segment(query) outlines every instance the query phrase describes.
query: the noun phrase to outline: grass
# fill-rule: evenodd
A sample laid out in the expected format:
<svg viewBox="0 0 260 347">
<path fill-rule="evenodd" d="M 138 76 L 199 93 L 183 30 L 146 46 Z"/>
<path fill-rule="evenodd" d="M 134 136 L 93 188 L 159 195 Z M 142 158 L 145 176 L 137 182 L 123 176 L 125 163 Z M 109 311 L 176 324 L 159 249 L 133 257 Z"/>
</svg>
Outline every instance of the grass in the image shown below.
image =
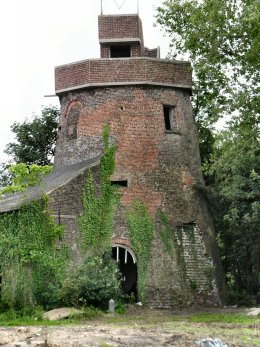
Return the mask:
<svg viewBox="0 0 260 347">
<path fill-rule="evenodd" d="M 100 310 L 90 307 L 86 307 L 82 313 L 73 315 L 68 319 L 52 321 L 43 319 L 42 314 L 43 316 L 43 310 L 27 311 L 18 311 L 11 309 L 5 312 L 0 313 L 0 326 L 56 326 L 67 325 L 71 324 L 80 323 L 87 320 L 95 319 L 101 316 L 103 314 Z"/>
<path fill-rule="evenodd" d="M 254 317 L 239 313 L 228 313 L 222 310 L 213 313 L 203 312 L 205 313 L 187 312 L 179 312 L 179 314 L 173 314 L 168 311 L 155 311 L 157 310 L 134 312 L 132 315 L 130 312 L 123 314 L 105 314 L 98 310 L 91 308 L 87 308 L 84 313 L 65 320 L 57 321 L 42 320 L 42 310 L 31 312 L 10 310 L 4 313 L 0 313 L 0 326 L 75 326 L 84 324 L 92 318 L 95 326 L 109 325 L 111 327 L 123 327 L 129 329 L 143 329 L 148 332 L 152 328 L 170 331 L 173 334 L 180 334 L 191 340 L 199 340 L 206 337 L 218 337 L 232 345 L 251 346 L 260 346 L 260 316 Z M 100 341 L 102 347 L 111 347 L 104 341 Z"/>
<path fill-rule="evenodd" d="M 193 323 L 215 323 L 238 324 L 260 324 L 260 316 L 254 317 L 243 314 L 234 313 L 199 313 L 201 314 L 177 315 L 170 315 L 155 317 L 157 316 L 146 317 L 139 315 L 116 315 L 112 317 L 104 317 L 104 322 L 109 324 L 112 323 L 129 323 L 139 321 L 147 321 L 147 323 L 152 324 L 175 321 Z"/>
<path fill-rule="evenodd" d="M 245 324 L 256 323 L 260 324 L 260 316 L 256 317 L 255 317 L 239 314 L 224 313 L 220 314 L 212 314 L 206 313 L 208 314 L 199 314 L 186 317 L 186 320 L 190 322 L 197 323 L 224 323 L 233 324 L 231 323 L 238 324 Z"/>
<path fill-rule="evenodd" d="M 232 324 L 257 326 L 260 325 L 260 316 L 254 317 L 236 313 L 205 313 L 181 315 L 161 315 L 157 316 L 155 315 L 147 316 L 140 314 L 124 314 L 104 315 L 103 312 L 91 307 L 87 307 L 82 314 L 74 315 L 67 319 L 56 321 L 50 321 L 42 318 L 43 310 L 36 310 L 32 312 L 10 310 L 0 314 L 0 326 L 30 326 L 28 325 L 35 326 L 39 325 L 48 326 L 55 326 L 79 323 L 89 320 L 94 319 L 106 324 L 113 324 L 134 325 L 137 323 L 149 326 L 166 323 L 170 324 L 175 322 L 186 323 L 203 323 L 207 324 L 214 323 Z"/>
</svg>

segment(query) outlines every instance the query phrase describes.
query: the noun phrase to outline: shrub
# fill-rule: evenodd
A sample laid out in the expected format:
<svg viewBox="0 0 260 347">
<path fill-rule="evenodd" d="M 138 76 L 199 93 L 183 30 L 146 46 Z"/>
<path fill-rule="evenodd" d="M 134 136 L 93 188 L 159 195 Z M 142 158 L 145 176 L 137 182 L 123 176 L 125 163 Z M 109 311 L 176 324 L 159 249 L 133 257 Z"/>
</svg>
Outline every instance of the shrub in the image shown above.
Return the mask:
<svg viewBox="0 0 260 347">
<path fill-rule="evenodd" d="M 115 300 L 122 296 L 121 287 L 121 281 L 118 266 L 108 253 L 102 257 L 87 257 L 76 269 L 74 264 L 74 271 L 70 271 L 69 270 L 60 290 L 60 299 L 62 304 L 77 307 L 84 307 L 92 305 L 96 307 L 107 308 L 109 299 L 113 298 Z"/>
</svg>

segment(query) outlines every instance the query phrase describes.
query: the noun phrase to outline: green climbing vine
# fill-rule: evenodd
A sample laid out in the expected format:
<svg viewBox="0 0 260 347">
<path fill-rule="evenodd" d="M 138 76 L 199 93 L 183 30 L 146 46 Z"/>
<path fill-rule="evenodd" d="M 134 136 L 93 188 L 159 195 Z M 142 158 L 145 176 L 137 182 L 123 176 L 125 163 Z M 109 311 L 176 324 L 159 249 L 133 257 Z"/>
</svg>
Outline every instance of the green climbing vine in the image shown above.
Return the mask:
<svg viewBox="0 0 260 347">
<path fill-rule="evenodd" d="M 128 212 L 127 216 L 129 229 L 130 233 L 130 237 L 133 247 L 135 253 L 136 253 L 138 265 L 138 295 L 140 300 L 144 302 L 146 296 L 145 287 L 147 270 L 151 254 L 151 243 L 153 238 L 154 224 L 153 219 L 150 215 L 146 207 L 142 202 L 138 201 L 134 201 L 131 208 Z"/>
<path fill-rule="evenodd" d="M 97 190 L 94 181 L 93 175 L 90 171 L 87 178 L 86 187 L 83 193 L 83 212 L 79 218 L 79 222 L 81 234 L 83 241 L 83 252 L 87 250 L 96 255 L 102 255 L 107 251 L 111 252 L 111 240 L 113 223 L 115 210 L 120 200 L 120 195 L 118 190 L 115 186 L 111 185 L 110 178 L 114 171 L 115 167 L 115 156 L 116 146 L 109 143 L 109 126 L 105 125 L 103 132 L 103 138 L 104 152 L 101 158 L 100 169 L 100 191 Z"/>
<path fill-rule="evenodd" d="M 60 281 L 68 253 L 61 240 L 63 235 L 63 228 L 54 223 L 54 221 L 47 209 L 47 198 L 42 196 L 41 200 L 25 205 L 18 210 L 2 214 L 0 218 L 0 260 L 2 281 L 0 299 L 1 306 L 20 308 L 28 306 L 41 305 L 46 307 L 56 300 L 54 288 L 58 286 Z"/>
<path fill-rule="evenodd" d="M 172 230 L 169 221 L 168 216 L 164 212 L 160 210 L 159 213 L 160 220 L 162 224 L 162 228 L 159 229 L 159 234 L 165 248 L 165 251 L 171 256 L 173 256 L 174 252 L 174 250 L 176 247 L 176 242 L 173 231 Z"/>
</svg>

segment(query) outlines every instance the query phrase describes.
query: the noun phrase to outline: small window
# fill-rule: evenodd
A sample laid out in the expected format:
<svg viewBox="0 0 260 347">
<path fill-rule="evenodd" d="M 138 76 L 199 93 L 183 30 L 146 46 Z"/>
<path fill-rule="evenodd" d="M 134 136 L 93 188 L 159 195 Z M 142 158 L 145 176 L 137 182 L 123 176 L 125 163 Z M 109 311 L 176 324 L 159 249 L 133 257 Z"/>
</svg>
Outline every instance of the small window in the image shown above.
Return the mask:
<svg viewBox="0 0 260 347">
<path fill-rule="evenodd" d="M 113 58 L 118 58 L 131 57 L 131 49 L 130 45 L 119 45 L 117 46 L 111 46 L 110 49 L 110 57 Z"/>
<path fill-rule="evenodd" d="M 111 184 L 114 185 L 124 187 L 128 187 L 128 181 L 126 180 L 119 180 L 115 181 L 111 181 Z"/>
<path fill-rule="evenodd" d="M 176 130 L 177 126 L 176 126 L 175 109 L 173 106 L 165 106 L 163 107 L 164 113 L 165 129 L 168 130 Z"/>
</svg>

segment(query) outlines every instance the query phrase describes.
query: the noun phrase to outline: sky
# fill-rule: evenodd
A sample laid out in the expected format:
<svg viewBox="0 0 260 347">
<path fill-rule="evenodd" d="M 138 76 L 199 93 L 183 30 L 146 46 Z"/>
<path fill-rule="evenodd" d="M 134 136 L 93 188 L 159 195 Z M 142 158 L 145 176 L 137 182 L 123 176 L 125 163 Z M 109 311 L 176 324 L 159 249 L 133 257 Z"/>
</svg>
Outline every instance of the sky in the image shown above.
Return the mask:
<svg viewBox="0 0 260 347">
<path fill-rule="evenodd" d="M 9 127 L 15 122 L 22 122 L 26 119 L 30 119 L 35 115 L 40 115 L 42 106 L 59 105 L 58 97 L 45 97 L 45 95 L 54 95 L 54 67 L 63 64 L 91 58 L 99 58 L 99 52 L 97 18 L 101 10 L 101 0 L 0 0 L 0 40 L 1 44 L 0 65 L 0 94 L 1 98 L 0 117 L 0 162 L 6 161 L 7 157 L 3 152 L 6 144 L 15 139 Z M 165 37 L 159 27 L 154 27 L 154 21 L 155 7 L 161 5 L 164 0 L 139 0 L 139 14 L 143 23 L 145 45 L 150 48 L 154 48 L 160 45 L 162 59 L 166 56 L 169 50 L 169 39 Z M 103 0 L 103 14 L 126 13 L 136 13 L 138 0 Z"/>
</svg>

